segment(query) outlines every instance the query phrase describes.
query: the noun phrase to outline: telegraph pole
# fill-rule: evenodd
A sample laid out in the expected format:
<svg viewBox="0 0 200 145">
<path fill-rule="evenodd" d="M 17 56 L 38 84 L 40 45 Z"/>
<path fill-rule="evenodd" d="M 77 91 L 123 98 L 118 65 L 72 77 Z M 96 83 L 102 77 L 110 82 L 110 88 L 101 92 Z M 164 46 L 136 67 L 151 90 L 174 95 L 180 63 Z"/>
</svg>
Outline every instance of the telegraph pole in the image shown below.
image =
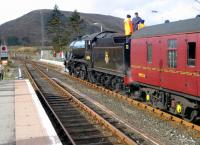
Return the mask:
<svg viewBox="0 0 200 145">
<path fill-rule="evenodd" d="M 42 11 L 40 11 L 40 15 L 41 21 L 40 19 L 41 23 L 41 43 L 43 49 L 44 46 L 44 19 Z"/>
<path fill-rule="evenodd" d="M 44 43 L 44 20 L 42 10 L 40 11 L 40 15 L 41 29 L 41 42 L 42 48 L 40 54 L 41 55 L 40 58 L 43 59 L 43 55 Z"/>
</svg>

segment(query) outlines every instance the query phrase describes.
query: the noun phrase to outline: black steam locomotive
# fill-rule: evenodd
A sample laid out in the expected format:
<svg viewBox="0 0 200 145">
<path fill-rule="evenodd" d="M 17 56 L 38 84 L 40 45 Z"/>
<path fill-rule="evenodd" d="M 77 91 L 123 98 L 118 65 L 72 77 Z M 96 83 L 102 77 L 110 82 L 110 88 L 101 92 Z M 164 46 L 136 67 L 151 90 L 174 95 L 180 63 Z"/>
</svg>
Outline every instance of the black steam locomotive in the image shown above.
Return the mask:
<svg viewBox="0 0 200 145">
<path fill-rule="evenodd" d="M 65 66 L 69 69 L 69 74 L 73 75 L 82 79 L 87 79 L 91 82 L 103 85 L 108 88 L 115 90 L 120 90 L 125 87 L 123 84 L 124 78 L 127 74 L 127 70 L 130 65 L 130 48 L 129 43 L 124 35 L 111 31 L 104 31 L 106 32 L 101 32 L 83 36 L 81 39 L 72 42 L 69 47 L 69 51 L 66 54 Z"/>
<path fill-rule="evenodd" d="M 68 69 L 70 74 L 82 79 L 86 79 L 91 82 L 102 85 L 109 89 L 118 91 L 119 90 L 128 91 L 131 97 L 138 100 L 149 103 L 153 106 L 180 116 L 188 120 L 192 121 L 200 119 L 200 64 L 199 60 L 200 52 L 200 21 L 199 17 L 194 19 L 189 19 L 146 27 L 134 32 L 130 39 L 127 39 L 126 36 L 110 31 L 102 32 L 84 36 L 79 40 L 72 42 L 70 46 L 70 50 L 66 55 L 66 66 Z"/>
</svg>

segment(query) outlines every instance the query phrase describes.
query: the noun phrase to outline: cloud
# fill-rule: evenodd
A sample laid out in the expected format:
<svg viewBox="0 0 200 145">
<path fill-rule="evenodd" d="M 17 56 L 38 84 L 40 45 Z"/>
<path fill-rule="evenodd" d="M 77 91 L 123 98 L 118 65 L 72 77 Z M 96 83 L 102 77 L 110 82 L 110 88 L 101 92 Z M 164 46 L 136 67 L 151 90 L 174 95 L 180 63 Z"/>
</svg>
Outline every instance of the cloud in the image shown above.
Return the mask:
<svg viewBox="0 0 200 145">
<path fill-rule="evenodd" d="M 137 2 L 126 0 L 130 2 L 125 4 L 127 5 L 125 7 L 123 3 L 121 7 L 118 4 L 118 7 L 112 6 L 111 7 L 113 10 L 109 12 L 107 12 L 111 15 L 117 16 L 123 18 L 127 15 L 125 14 L 130 14 L 133 16 L 136 11 L 139 12 L 140 16 L 144 19 L 146 20 L 146 25 L 151 25 L 155 24 L 162 23 L 166 20 L 175 21 L 183 19 L 194 18 L 199 12 L 200 14 L 200 4 L 196 3 L 195 1 L 189 0 L 175 0 L 177 1 L 171 0 L 150 0 L 152 1 L 147 0 L 143 0 L 139 2 Z M 152 13 L 152 9 L 153 10 L 159 11 L 156 13 Z M 117 3 L 120 4 L 121 4 L 121 2 Z"/>
<path fill-rule="evenodd" d="M 175 0 L 177 1 L 171 0 L 143 0 L 139 1 L 127 0 L 120 1 L 122 0 L 115 0 L 115 2 L 111 1 L 103 0 L 101 2 L 97 1 L 95 1 L 97 10 L 99 13 L 106 13 L 110 15 L 117 16 L 123 18 L 128 14 L 131 14 L 133 17 L 135 12 L 139 12 L 140 16 L 144 19 L 146 20 L 146 25 L 151 25 L 161 23 L 168 19 L 171 21 L 174 21 L 182 19 L 192 18 L 196 16 L 200 11 L 200 4 L 196 3 L 195 1 L 189 0 Z M 158 11 L 158 13 L 152 13 L 152 9 Z M 106 6 L 103 7 L 101 3 L 104 3 Z"/>
<path fill-rule="evenodd" d="M 53 2 L 49 2 L 49 0 L 4 0 L 5 1 L 1 1 L 0 18 L 0 24 L 1 24 L 10 20 L 15 19 L 33 10 L 40 9 L 48 9 L 53 8 L 53 7 L 55 3 L 51 0 Z"/>
<path fill-rule="evenodd" d="M 95 0 L 55 0 L 54 2 L 58 5 L 61 10 L 70 11 L 79 10 L 77 11 L 84 12 L 92 12 L 95 2 Z"/>
<path fill-rule="evenodd" d="M 174 21 L 182 19 L 192 18 L 196 16 L 196 15 L 200 13 L 200 5 L 194 0 L 136 0 L 80 0 L 5 0 L 1 2 L 0 17 L 0 25 L 2 23 L 16 18 L 33 10 L 40 9 L 52 9 L 56 3 L 61 10 L 69 11 L 78 10 L 79 12 L 90 13 L 96 13 L 115 16 L 118 17 L 125 18 L 127 14 L 131 14 L 133 16 L 136 11 L 139 12 L 140 16 L 145 20 L 146 25 L 151 25 L 155 24 L 162 23 L 167 19 Z M 152 9 L 158 11 L 158 13 L 152 13 Z"/>
</svg>

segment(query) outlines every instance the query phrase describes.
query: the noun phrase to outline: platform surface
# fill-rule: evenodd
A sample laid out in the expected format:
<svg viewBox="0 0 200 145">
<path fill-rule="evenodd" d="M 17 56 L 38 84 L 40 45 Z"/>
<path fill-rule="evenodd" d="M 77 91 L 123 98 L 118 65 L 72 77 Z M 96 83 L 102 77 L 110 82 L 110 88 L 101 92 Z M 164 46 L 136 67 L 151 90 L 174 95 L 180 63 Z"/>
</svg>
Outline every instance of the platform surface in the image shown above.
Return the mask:
<svg viewBox="0 0 200 145">
<path fill-rule="evenodd" d="M 64 60 L 63 62 L 52 60 L 40 59 L 41 62 L 43 62 L 56 65 L 64 68 L 65 67 L 64 64 Z"/>
<path fill-rule="evenodd" d="M 14 81 L 0 81 L 0 144 L 6 144 L 10 145 L 15 144 L 15 122 L 14 115 L 15 111 L 14 106 L 14 96 L 15 90 Z"/>
<path fill-rule="evenodd" d="M 28 80 L 16 80 L 14 81 L 0 81 L 0 144 L 13 145 L 11 144 L 22 145 L 62 145 L 48 117 L 41 104 L 30 83 Z"/>
</svg>

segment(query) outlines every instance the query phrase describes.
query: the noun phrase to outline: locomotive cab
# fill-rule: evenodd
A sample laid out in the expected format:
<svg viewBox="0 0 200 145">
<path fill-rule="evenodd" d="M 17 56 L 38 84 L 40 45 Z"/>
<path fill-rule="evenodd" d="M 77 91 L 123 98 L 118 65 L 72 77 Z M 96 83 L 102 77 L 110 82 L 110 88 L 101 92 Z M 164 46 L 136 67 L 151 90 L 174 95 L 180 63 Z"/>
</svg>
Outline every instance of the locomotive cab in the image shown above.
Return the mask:
<svg viewBox="0 0 200 145">
<path fill-rule="evenodd" d="M 120 76 L 124 76 L 125 72 L 125 61 L 124 56 L 125 50 L 124 52 L 125 37 L 121 36 L 117 34 L 112 35 L 105 37 L 97 39 L 93 47 L 93 58 L 94 68 L 104 70 L 104 72 L 110 73 L 113 74 Z"/>
</svg>

